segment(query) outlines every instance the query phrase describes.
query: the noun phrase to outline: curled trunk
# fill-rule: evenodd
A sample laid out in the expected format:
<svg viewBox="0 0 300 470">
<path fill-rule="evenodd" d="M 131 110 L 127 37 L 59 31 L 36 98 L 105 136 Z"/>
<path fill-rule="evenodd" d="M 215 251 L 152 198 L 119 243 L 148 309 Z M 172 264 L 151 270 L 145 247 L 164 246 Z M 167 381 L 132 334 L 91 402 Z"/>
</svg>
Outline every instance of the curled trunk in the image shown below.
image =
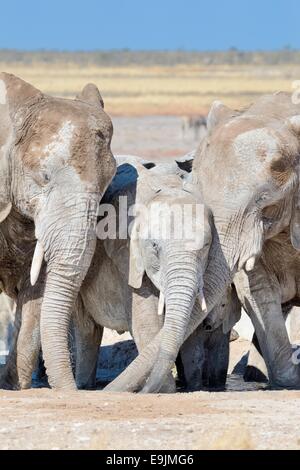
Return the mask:
<svg viewBox="0 0 300 470">
<path fill-rule="evenodd" d="M 159 351 L 155 365 L 147 383 L 143 391 L 148 392 L 158 391 L 163 383 L 167 374 L 171 369 L 174 363 L 185 336 L 186 329 L 188 324 L 197 294 L 199 290 L 199 283 L 203 286 L 202 273 L 200 273 L 201 279 L 199 280 L 199 270 L 197 256 L 196 254 L 186 255 L 188 253 L 169 250 L 168 256 L 169 262 L 167 267 L 166 284 L 166 310 L 165 319 Z"/>
<path fill-rule="evenodd" d="M 161 330 L 154 339 L 139 355 L 128 367 L 125 371 L 104 389 L 111 391 L 137 391 L 143 386 L 156 362 L 161 344 L 163 344 L 163 330 Z M 226 288 L 231 281 L 231 273 L 229 269 L 220 245 L 217 234 L 214 232 L 214 239 L 210 251 L 208 265 L 204 275 L 204 293 L 207 303 L 207 308 L 208 312 L 220 302 Z M 199 309 L 196 304 L 192 310 L 182 342 L 196 329 L 203 320 L 203 315 L 199 314 Z"/>
</svg>

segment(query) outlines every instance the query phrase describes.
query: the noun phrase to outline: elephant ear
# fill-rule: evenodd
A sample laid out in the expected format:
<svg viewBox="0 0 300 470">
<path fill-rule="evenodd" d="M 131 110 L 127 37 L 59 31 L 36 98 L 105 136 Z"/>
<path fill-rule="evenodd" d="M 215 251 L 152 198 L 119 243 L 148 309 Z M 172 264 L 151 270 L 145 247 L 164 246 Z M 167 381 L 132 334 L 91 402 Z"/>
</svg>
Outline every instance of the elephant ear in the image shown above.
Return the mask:
<svg viewBox="0 0 300 470">
<path fill-rule="evenodd" d="M 43 95 L 40 91 L 12 74 L 2 73 L 0 75 L 0 224 L 8 216 L 12 208 L 11 197 L 10 156 L 10 152 L 14 137 L 14 127 L 13 123 L 16 114 L 23 106 L 26 114 L 26 104 L 33 99 L 38 98 Z M 22 120 L 22 114 L 19 114 L 17 121 Z"/>
<path fill-rule="evenodd" d="M 98 88 L 95 84 L 89 82 L 77 96 L 76 99 L 83 101 L 96 106 L 101 106 L 99 107 L 104 108 L 104 102 Z"/>
<path fill-rule="evenodd" d="M 222 327 L 224 332 L 222 333 L 227 334 L 241 318 L 241 305 L 237 295 L 235 287 L 232 285 L 229 292 L 228 296 L 227 313 L 225 316 Z"/>
<path fill-rule="evenodd" d="M 216 100 L 213 102 L 207 117 L 207 129 L 209 135 L 217 126 L 231 117 L 233 117 L 236 113 L 231 109 L 218 100 Z"/>
<path fill-rule="evenodd" d="M 291 241 L 293 246 L 296 250 L 300 250 L 300 182 L 300 175 L 298 175 L 298 183 L 293 203 L 293 207 L 291 219 L 290 229 L 290 233 Z M 296 115 L 290 118 L 289 118 L 287 123 L 290 129 L 297 135 L 300 141 L 300 115 Z"/>
<path fill-rule="evenodd" d="M 143 277 L 145 270 L 143 259 L 140 246 L 139 237 L 138 225 L 137 221 L 135 221 L 132 228 L 130 243 L 129 268 L 129 280 L 128 282 L 131 287 L 136 288 L 140 288 L 142 284 Z"/>
</svg>

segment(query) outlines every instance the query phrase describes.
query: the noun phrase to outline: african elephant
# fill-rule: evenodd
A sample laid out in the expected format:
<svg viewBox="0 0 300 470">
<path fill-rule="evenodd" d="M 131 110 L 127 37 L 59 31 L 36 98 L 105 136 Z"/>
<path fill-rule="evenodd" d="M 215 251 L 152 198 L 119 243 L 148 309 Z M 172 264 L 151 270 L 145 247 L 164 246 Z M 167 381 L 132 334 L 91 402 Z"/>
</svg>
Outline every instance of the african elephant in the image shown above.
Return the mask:
<svg viewBox="0 0 300 470">
<path fill-rule="evenodd" d="M 241 313 L 241 306 L 233 284 L 226 289 L 226 293 L 220 305 L 214 308 L 211 315 L 207 317 L 203 322 L 186 340 L 180 349 L 179 358 L 175 363 L 180 365 L 180 378 L 187 391 L 198 391 L 204 388 L 210 390 L 221 390 L 225 388 L 229 362 L 229 347 L 230 341 L 236 339 L 232 329 L 235 324 L 240 319 Z"/>
<path fill-rule="evenodd" d="M 267 374 L 271 383 L 288 387 L 295 387 L 299 386 L 297 371 L 297 364 L 292 360 L 293 352 L 290 345 L 285 326 L 285 321 L 293 306 L 299 306 L 300 292 L 300 254 L 293 246 L 291 242 L 290 228 L 289 227 L 264 243 L 262 253 L 254 268 L 250 273 L 238 272 L 235 277 L 235 283 L 240 300 L 244 308 L 252 319 L 255 327 L 255 333 L 249 355 L 248 366 L 245 373 L 245 380 L 256 380 L 262 375 L 256 372 L 261 368 L 255 366 L 259 359 L 258 353 L 263 355 L 267 368 Z M 268 334 L 268 341 L 270 350 L 274 356 L 267 355 L 261 339 Z M 288 347 L 280 350 L 283 334 Z M 292 373 L 288 381 L 286 374 L 290 366 Z M 265 334 L 261 331 L 263 327 L 267 328 Z M 278 338 L 276 343 L 272 343 L 273 338 Z M 281 312 L 277 317 L 273 312 Z M 259 322 L 260 317 L 264 319 L 263 323 Z M 274 369 L 277 373 L 274 378 Z M 281 379 L 280 373 L 284 374 Z"/>
<path fill-rule="evenodd" d="M 202 220 L 196 221 L 196 213 L 191 215 L 193 223 L 202 224 L 203 237 L 197 246 L 190 245 L 194 240 L 176 238 L 174 233 L 162 237 L 161 226 L 171 215 L 171 208 L 179 209 L 182 217 L 185 205 L 195 209 L 199 201 L 189 185 L 184 184 L 182 172 L 177 165 L 165 168 L 153 165 L 143 164 L 141 160 L 133 157 L 124 159 L 118 158 L 119 163 L 130 161 L 119 166 L 115 177 L 106 192 L 100 205 L 100 213 L 107 211 L 108 216 L 100 218 L 97 228 L 99 238 L 91 265 L 81 286 L 79 296 L 74 308 L 73 319 L 75 326 L 77 358 L 76 363 L 76 383 L 79 388 L 93 387 L 99 346 L 101 342 L 103 326 L 120 331 L 130 331 L 139 350 L 143 349 L 162 327 L 167 348 L 171 348 L 179 342 L 184 335 L 184 329 L 193 308 L 202 317 L 206 316 L 205 302 L 202 291 L 202 273 L 205 268 L 210 242 L 210 214 L 204 210 Z M 140 211 L 135 216 L 121 207 L 125 200 L 128 208 L 135 206 Z M 168 384 L 161 383 L 163 390 L 174 390 L 174 384 L 169 376 Z M 105 233 L 101 230 L 110 222 L 117 233 Z M 130 241 L 125 229 L 130 223 L 132 227 Z M 31 377 L 34 361 L 28 360 L 32 364 L 27 373 L 27 379 Z M 24 336 L 30 337 L 36 336 L 30 327 Z M 159 232 L 147 232 L 153 228 L 148 222 L 159 228 Z M 29 349 L 27 356 L 32 355 Z"/>
<path fill-rule="evenodd" d="M 66 339 L 72 307 L 91 262 L 96 244 L 96 217 L 99 202 L 115 172 L 115 163 L 110 147 L 113 125 L 103 109 L 103 101 L 96 85 L 88 84 L 76 99 L 70 100 L 50 97 L 13 75 L 2 73 L 0 77 L 0 220 L 1 228 L 5 222 L 15 228 L 14 243 L 19 254 L 32 261 L 30 276 L 32 287 L 31 300 L 43 297 L 41 312 L 41 340 L 50 383 L 52 387 L 75 389 L 75 384 L 70 365 L 68 346 Z M 45 286 L 40 284 L 39 275 L 44 258 L 47 264 Z M 24 249 L 23 235 L 24 231 L 30 232 L 28 243 Z M 9 279 L 3 278 L 4 292 L 8 289 Z M 22 297 L 23 288 L 18 284 L 18 299 Z M 28 279 L 23 273 L 23 283 L 28 283 Z M 28 304 L 27 299 L 19 306 Z"/>
<path fill-rule="evenodd" d="M 213 213 L 215 231 L 208 264 L 204 277 L 204 290 L 209 313 L 220 300 L 226 287 L 232 280 L 235 273 L 239 270 L 246 280 L 244 288 L 249 290 L 247 280 L 262 252 L 265 241 L 274 237 L 291 225 L 291 241 L 296 250 L 300 247 L 299 217 L 299 181 L 300 105 L 293 104 L 291 95 L 284 93 L 277 93 L 259 98 L 256 102 L 243 111 L 233 111 L 219 102 L 214 103 L 209 113 L 207 121 L 208 133 L 201 143 L 196 154 L 192 174 L 193 183 L 197 186 L 205 203 Z M 269 306 L 267 315 L 261 313 L 258 308 L 249 308 L 263 354 L 268 364 L 273 384 L 293 387 L 299 385 L 299 368 L 291 362 L 292 352 L 281 312 L 277 299 Z M 128 388 L 133 390 L 137 383 L 143 383 L 149 378 L 144 388 L 145 391 L 156 391 L 157 376 L 161 379 L 167 372 L 169 366 L 157 372 L 154 363 L 160 363 L 159 336 L 144 350 L 121 376 L 117 378 L 111 389 L 118 389 L 128 382 L 132 385 Z M 271 293 L 267 273 L 260 267 L 254 276 L 258 284 L 268 286 Z M 191 334 L 202 320 L 192 315 L 187 331 L 187 337 Z M 173 356 L 168 363 L 174 360 Z"/>
<path fill-rule="evenodd" d="M 201 318 L 206 316 L 206 309 L 202 289 L 202 276 L 205 269 L 210 243 L 210 215 L 204 208 L 203 218 L 198 223 L 195 213 L 191 215 L 194 224 L 202 224 L 203 236 L 198 245 L 192 246 L 192 240 L 176 238 L 174 230 L 164 238 L 161 231 L 164 223 L 170 217 L 172 208 L 180 209 L 182 216 L 185 205 L 195 209 L 200 202 L 192 187 L 184 183 L 180 176 L 171 170 L 164 173 L 156 168 L 146 169 L 139 160 L 131 158 L 130 163 L 119 166 L 117 174 L 101 203 L 100 210 L 109 212 L 113 207 L 112 218 L 117 211 L 117 236 L 99 240 L 92 263 L 80 291 L 81 304 L 85 314 L 91 316 L 97 325 L 123 331 L 130 331 L 140 351 L 152 340 L 160 329 L 164 332 L 162 348 L 169 349 L 177 348 L 177 344 L 181 344 L 193 307 Z M 82 385 L 87 383 L 90 375 L 84 371 L 88 367 L 94 370 L 94 361 L 82 359 L 76 369 L 77 382 Z M 125 196 L 128 207 L 136 206 L 138 211 L 135 216 L 120 211 Z M 84 341 L 77 340 L 80 350 L 86 352 L 93 343 L 84 333 Z M 121 232 L 124 222 L 131 225 L 130 240 L 121 236 Z M 97 225 L 97 234 L 102 238 L 102 229 L 110 220 L 105 218 Z M 159 385 L 159 389 L 169 390 L 164 381 Z M 159 231 L 151 231 L 154 226 Z M 95 344 L 94 353 L 99 346 Z"/>
</svg>

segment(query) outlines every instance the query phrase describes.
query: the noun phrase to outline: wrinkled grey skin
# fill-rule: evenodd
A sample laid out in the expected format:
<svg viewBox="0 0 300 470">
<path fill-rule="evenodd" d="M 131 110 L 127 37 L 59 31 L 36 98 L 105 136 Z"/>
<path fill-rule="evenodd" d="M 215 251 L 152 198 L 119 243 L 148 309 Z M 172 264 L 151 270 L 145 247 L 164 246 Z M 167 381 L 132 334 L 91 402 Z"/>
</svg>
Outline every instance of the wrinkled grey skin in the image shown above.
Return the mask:
<svg viewBox="0 0 300 470">
<path fill-rule="evenodd" d="M 175 336 L 184 335 L 184 325 L 188 320 L 195 299 L 190 300 L 185 310 L 183 300 L 176 312 L 176 293 L 185 288 L 180 284 L 187 274 L 189 281 L 194 283 L 195 297 L 202 294 L 202 270 L 205 266 L 210 242 L 210 229 L 208 213 L 204 217 L 205 233 L 202 246 L 198 250 L 184 249 L 182 240 L 155 240 L 149 237 L 144 240 L 124 240 L 116 239 L 98 240 L 96 249 L 91 266 L 81 288 L 74 312 L 73 320 L 75 324 L 77 356 L 76 367 L 76 380 L 78 388 L 92 388 L 94 384 L 97 355 L 104 326 L 119 331 L 131 331 L 139 350 L 146 346 L 162 327 L 164 322 L 164 305 L 158 315 L 159 292 L 163 290 L 164 296 L 168 286 L 165 270 L 170 263 L 180 255 L 184 262 L 174 274 L 179 284 L 174 284 L 174 305 L 172 313 L 175 317 L 172 321 L 167 320 L 165 327 L 168 341 L 180 341 Z M 128 160 L 135 165 L 122 165 L 105 194 L 101 208 L 106 203 L 112 204 L 117 210 L 119 205 L 119 196 L 127 196 L 129 208 L 134 203 L 144 204 L 149 208 L 152 203 L 163 202 L 169 204 L 195 204 L 199 202 L 189 186 L 184 185 L 185 173 L 176 165 L 150 165 L 145 163 L 146 168 L 141 164 L 141 160 L 135 157 L 124 157 L 117 157 L 118 164 Z M 32 370 L 36 361 L 37 350 L 27 348 L 27 363 L 30 367 L 25 371 L 19 369 L 19 381 L 22 388 L 30 386 Z M 134 220 L 133 231 L 145 232 L 147 221 L 141 212 Z M 21 326 L 20 335 L 27 338 L 28 344 L 34 335 L 32 329 L 33 322 Z M 169 377 L 162 390 L 174 391 L 174 384 Z M 38 312 L 30 318 L 35 318 L 34 329 L 39 330 Z M 199 315 L 203 315 L 198 300 L 197 298 L 195 308 Z M 164 219 L 159 212 L 156 216 L 160 224 Z M 132 223 L 133 217 L 129 217 L 128 223 Z M 122 220 L 118 220 L 119 227 Z M 177 327 L 173 333 L 173 326 Z M 134 288 L 127 284 L 133 284 Z M 137 169 L 139 176 L 137 180 Z"/>
<path fill-rule="evenodd" d="M 23 229 L 28 221 L 35 224 L 29 245 L 31 257 L 36 243 L 30 276 L 34 289 L 31 299 L 43 298 L 41 310 L 41 338 L 46 366 L 51 386 L 59 388 L 76 389 L 71 369 L 67 340 L 70 315 L 81 285 L 92 259 L 96 243 L 95 227 L 98 204 L 115 171 L 115 162 L 110 149 L 113 125 L 103 109 L 103 101 L 95 85 L 87 85 L 77 99 L 71 100 L 50 97 L 15 76 L 3 73 L 0 76 L 0 167 L 1 171 L 0 198 L 0 225 L 6 222 L 15 225 L 15 244 L 22 245 Z M 39 274 L 44 257 L 47 264 L 46 286 L 40 285 Z M 19 302 L 20 306 L 31 303 L 26 299 Z M 4 292 L 7 287 L 3 278 Z"/>
<path fill-rule="evenodd" d="M 244 376 L 245 381 L 269 381 L 271 385 L 280 385 L 286 387 L 298 387 L 298 365 L 292 361 L 290 344 L 285 324 L 288 315 L 293 306 L 299 306 L 300 294 L 299 288 L 300 284 L 299 274 L 300 270 L 300 253 L 291 245 L 289 228 L 286 230 L 266 241 L 263 246 L 262 255 L 251 272 L 247 274 L 242 270 L 237 273 L 234 278 L 234 283 L 241 303 L 237 308 L 243 307 L 252 320 L 255 328 L 255 332 L 249 354 L 247 367 Z M 214 323 L 218 321 L 214 314 L 210 314 L 205 321 Z M 290 381 L 287 381 L 287 374 L 290 370 Z M 272 374 L 276 373 L 276 381 Z M 285 375 L 280 377 L 280 371 Z M 217 315 L 223 313 L 218 310 Z M 225 318 L 229 313 L 225 313 Z"/>
<path fill-rule="evenodd" d="M 193 309 L 200 316 L 205 317 L 207 311 L 202 311 L 198 296 L 202 297 L 202 273 L 205 268 L 210 244 L 210 218 L 208 212 L 204 213 L 204 232 L 203 244 L 196 249 L 184 246 L 184 241 L 147 238 L 142 239 L 140 235 L 146 232 L 148 221 L 142 212 L 134 218 L 129 216 L 128 223 L 134 222 L 132 231 L 140 236 L 135 239 L 114 239 L 98 240 L 92 263 L 80 290 L 80 294 L 74 309 L 73 321 L 75 325 L 77 357 L 76 364 L 76 383 L 79 388 L 92 388 L 95 384 L 95 374 L 98 351 L 104 327 L 121 331 L 130 331 L 140 351 L 154 338 L 163 327 L 165 348 L 177 348 L 181 346 L 184 330 Z M 147 169 L 141 164 L 141 160 L 133 157 L 117 158 L 118 163 L 128 161 L 134 164 L 121 165 L 116 176 L 107 190 L 100 207 L 105 209 L 104 203 L 112 204 L 117 211 L 119 206 L 119 196 L 126 196 L 129 208 L 134 203 L 144 204 L 148 209 L 152 203 L 180 204 L 197 204 L 198 200 L 190 186 L 185 186 L 182 178 L 183 172 L 176 166 Z M 160 391 L 173 391 L 176 387 L 170 373 L 168 378 L 161 383 Z M 166 299 L 166 305 L 158 305 L 161 291 Z M 32 365 L 27 371 L 27 379 L 30 379 L 34 361 L 27 361 Z M 22 333 L 29 338 L 34 336 L 28 323 L 27 333 Z M 160 225 L 164 219 L 164 215 L 155 214 Z M 103 218 L 97 227 L 98 235 L 100 230 L 100 224 L 106 224 L 107 219 Z M 122 220 L 117 218 L 118 231 Z M 173 277 L 168 275 L 168 269 L 172 271 Z M 127 212 L 120 215 L 127 218 Z M 190 293 L 185 301 L 186 292 Z M 189 288 L 184 282 L 189 281 Z"/>
<path fill-rule="evenodd" d="M 241 314 L 241 306 L 236 293 L 234 286 L 229 286 L 226 291 L 226 295 L 220 305 L 214 308 L 211 315 L 204 320 L 203 324 L 196 329 L 184 343 L 180 350 L 181 380 L 185 385 L 187 391 L 198 391 L 203 389 L 214 390 L 221 390 L 225 388 L 229 361 L 229 344 L 231 340 L 236 339 L 231 336 L 232 328 L 240 318 Z"/>
<path fill-rule="evenodd" d="M 143 210 L 134 219 L 130 240 L 110 239 L 98 242 L 96 251 L 91 267 L 83 284 L 80 294 L 85 312 L 91 316 L 96 324 L 120 331 L 130 331 L 140 351 L 145 348 L 161 329 L 162 333 L 161 348 L 166 356 L 180 348 L 192 310 L 204 319 L 207 311 L 202 311 L 201 304 L 203 282 L 202 278 L 206 265 L 211 239 L 209 214 L 205 211 L 204 220 L 204 236 L 202 245 L 196 248 L 191 248 L 182 240 L 153 238 L 145 235 L 148 221 Z M 129 207 L 134 203 L 144 204 L 148 209 L 152 203 L 177 204 L 198 204 L 198 198 L 189 187 L 183 186 L 183 182 L 179 175 L 168 172 L 164 173 L 146 169 L 138 161 L 131 158 L 130 162 L 135 164 L 138 174 L 137 182 L 126 183 L 123 189 L 114 191 L 104 198 L 104 202 L 109 202 L 118 208 L 118 196 L 127 196 Z M 164 379 L 158 386 L 160 390 L 174 390 L 169 373 L 168 386 Z M 84 385 L 87 381 L 86 374 L 77 368 L 77 377 Z M 167 216 L 164 208 L 162 214 L 154 214 L 160 226 Z M 89 361 L 83 359 L 82 364 L 84 370 Z M 85 342 L 91 344 L 90 339 Z M 87 350 L 86 346 L 80 349 Z"/>
<path fill-rule="evenodd" d="M 289 227 L 282 232 L 264 243 L 262 255 L 253 270 L 247 276 L 242 272 L 235 275 L 235 282 L 240 300 L 253 322 L 257 338 L 254 343 L 265 360 L 270 383 L 288 387 L 299 387 L 299 367 L 293 362 L 289 339 L 285 325 L 286 317 L 293 306 L 299 306 L 300 296 L 300 253 L 292 246 Z M 244 377 L 248 380 L 256 380 L 255 363 L 259 359 L 253 347 L 249 356 L 249 366 Z M 277 375 L 274 377 L 274 370 Z M 259 319 L 263 318 L 263 322 Z"/>
<path fill-rule="evenodd" d="M 246 110 L 239 112 L 233 111 L 218 102 L 214 103 L 208 117 L 208 133 L 198 149 L 193 166 L 193 183 L 197 185 L 204 201 L 213 213 L 215 230 L 207 268 L 204 277 L 205 295 L 209 312 L 219 303 L 226 287 L 232 280 L 238 270 L 246 280 L 243 287 L 244 292 L 249 289 L 243 269 L 250 272 L 261 255 L 264 242 L 274 237 L 287 227 L 291 225 L 291 240 L 295 249 L 300 248 L 299 181 L 300 130 L 300 105 L 293 104 L 290 94 L 278 93 L 260 98 Z M 299 386 L 299 368 L 291 363 L 292 352 L 280 310 L 272 306 L 270 318 L 275 313 L 276 319 L 275 324 L 257 308 L 253 310 L 252 320 L 257 330 L 261 347 L 268 361 L 273 386 Z M 160 362 L 158 354 L 158 344 L 160 340 L 159 335 L 114 383 L 115 390 L 123 386 L 128 381 L 134 386 L 145 382 L 149 376 L 155 361 Z M 252 275 L 260 286 L 268 287 L 266 272 L 260 270 Z M 191 334 L 201 321 L 192 315 L 187 331 L 187 336 Z M 148 381 L 144 390 L 156 391 L 155 385 Z M 275 359 L 278 355 L 284 359 L 278 363 Z"/>
</svg>

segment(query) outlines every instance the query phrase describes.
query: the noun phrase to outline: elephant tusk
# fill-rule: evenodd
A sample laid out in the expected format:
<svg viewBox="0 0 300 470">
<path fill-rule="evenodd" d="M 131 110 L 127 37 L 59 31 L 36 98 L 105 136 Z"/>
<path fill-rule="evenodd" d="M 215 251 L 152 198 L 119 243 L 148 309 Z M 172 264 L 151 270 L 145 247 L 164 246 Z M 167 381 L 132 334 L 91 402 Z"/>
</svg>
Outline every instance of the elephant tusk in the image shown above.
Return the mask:
<svg viewBox="0 0 300 470">
<path fill-rule="evenodd" d="M 158 315 L 161 316 L 163 314 L 164 310 L 165 300 L 164 295 L 161 291 L 160 293 L 158 305 Z"/>
<path fill-rule="evenodd" d="M 247 261 L 245 265 L 245 270 L 248 272 L 253 270 L 255 263 L 256 259 L 255 256 L 251 256 L 253 257 L 250 257 Z"/>
<path fill-rule="evenodd" d="M 37 241 L 32 261 L 30 276 L 31 285 L 34 286 L 36 283 L 38 279 L 41 268 L 44 258 L 44 250 L 40 242 L 38 241 Z"/>
<path fill-rule="evenodd" d="M 207 313 L 207 306 L 205 298 L 202 292 L 201 291 L 198 295 L 201 307 L 201 310 L 206 313 Z"/>
</svg>

